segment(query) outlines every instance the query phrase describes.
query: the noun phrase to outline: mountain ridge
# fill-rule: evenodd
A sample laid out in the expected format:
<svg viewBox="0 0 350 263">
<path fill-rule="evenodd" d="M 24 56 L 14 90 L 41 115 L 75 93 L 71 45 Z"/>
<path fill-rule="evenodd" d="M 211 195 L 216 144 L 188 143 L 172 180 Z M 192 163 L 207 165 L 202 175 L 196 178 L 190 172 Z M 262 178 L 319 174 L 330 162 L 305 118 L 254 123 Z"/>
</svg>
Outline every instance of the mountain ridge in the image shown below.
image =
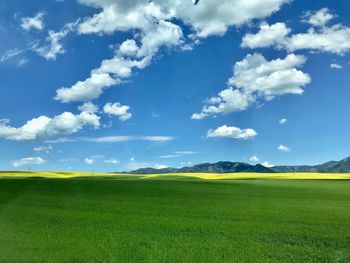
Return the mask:
<svg viewBox="0 0 350 263">
<path fill-rule="evenodd" d="M 284 173 L 305 172 L 328 173 L 350 173 L 350 156 L 339 161 L 332 161 L 326 162 L 322 164 L 316 165 L 283 165 L 271 167 L 266 167 L 261 164 L 254 165 L 243 162 L 219 161 L 220 162 L 210 163 L 206 162 L 191 166 L 185 166 L 180 168 L 176 168 L 170 167 L 158 169 L 151 167 L 142 168 L 122 173 L 137 174 L 154 174 L 177 173 L 238 173 L 242 172 L 259 173 Z"/>
</svg>

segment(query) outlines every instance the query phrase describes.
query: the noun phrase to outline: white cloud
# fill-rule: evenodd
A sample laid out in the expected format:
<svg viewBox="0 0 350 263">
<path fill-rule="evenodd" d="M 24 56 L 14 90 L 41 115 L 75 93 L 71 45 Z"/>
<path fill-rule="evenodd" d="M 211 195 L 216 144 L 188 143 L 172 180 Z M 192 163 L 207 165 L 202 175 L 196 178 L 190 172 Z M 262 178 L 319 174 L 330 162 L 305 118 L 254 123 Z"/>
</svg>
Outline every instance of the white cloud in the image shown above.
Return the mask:
<svg viewBox="0 0 350 263">
<path fill-rule="evenodd" d="M 32 50 L 36 52 L 47 60 L 56 60 L 57 56 L 60 54 L 64 54 L 65 50 L 62 43 L 61 42 L 63 38 L 64 38 L 71 32 L 75 29 L 76 25 L 76 23 L 67 23 L 61 30 L 57 32 L 50 30 L 46 39 L 47 44 L 43 45 L 39 45 L 39 43 L 35 42 L 31 47 Z"/>
<path fill-rule="evenodd" d="M 85 102 L 85 103 L 78 107 L 78 111 L 79 110 L 82 112 L 87 112 L 94 113 L 98 112 L 99 108 L 99 107 L 91 102 Z"/>
<path fill-rule="evenodd" d="M 135 40 L 133 39 L 127 39 L 127 40 L 123 42 L 120 46 L 118 51 L 117 51 L 119 55 L 124 56 L 132 56 L 130 57 L 136 56 L 137 52 L 138 52 L 139 48 L 137 45 Z"/>
<path fill-rule="evenodd" d="M 312 27 L 308 29 L 306 33 L 290 34 L 291 30 L 283 23 L 279 22 L 272 25 L 265 24 L 264 28 L 260 28 L 260 31 L 255 34 L 248 33 L 243 37 L 242 46 L 244 47 L 255 48 L 268 47 L 273 45 L 279 49 L 285 49 L 290 52 L 307 49 L 307 50 L 334 53 L 340 55 L 347 53 L 350 49 L 350 28 L 341 24 L 336 24 L 328 27 L 327 24 L 335 16 L 329 13 L 328 9 L 322 9 L 313 15 L 309 16 L 308 23 L 310 23 Z M 277 39 L 272 40 L 270 36 L 273 32 L 278 35 Z"/>
<path fill-rule="evenodd" d="M 79 81 L 71 87 L 58 89 L 56 99 L 63 102 L 82 101 L 89 101 L 98 98 L 102 93 L 105 88 L 121 84 L 122 80 L 131 76 L 134 68 L 142 69 L 149 65 L 153 57 L 158 51 L 160 47 L 165 46 L 169 47 L 181 44 L 182 32 L 180 27 L 170 22 L 164 21 L 158 21 L 160 22 L 150 27 L 145 31 L 140 40 L 141 46 L 137 47 L 135 40 L 128 39 L 121 44 L 113 59 L 107 59 L 102 61 L 100 67 L 91 71 L 91 76 L 84 81 Z"/>
<path fill-rule="evenodd" d="M 11 59 L 12 58 L 17 56 L 23 53 L 24 50 L 19 49 L 17 48 L 13 48 L 15 49 L 10 49 L 4 52 L 4 53 L 0 58 L 0 62 L 2 63 Z"/>
<path fill-rule="evenodd" d="M 245 1 L 227 0 L 223 1 L 209 0 L 204 4 L 199 3 L 195 5 L 188 0 L 179 1 L 175 0 L 163 1 L 159 0 L 149 1 L 121 1 L 79 0 L 81 4 L 101 9 L 98 13 L 86 19 L 78 25 L 78 33 L 83 34 L 109 34 L 119 31 L 134 31 L 133 39 L 128 39 L 119 45 L 119 48 L 112 59 L 104 60 L 99 68 L 92 70 L 91 75 L 87 80 L 78 82 L 70 87 L 60 88 L 57 92 L 56 99 L 64 102 L 79 101 L 88 101 L 98 98 L 106 88 L 122 83 L 122 79 L 130 77 L 135 69 L 142 69 L 149 65 L 160 49 L 164 47 L 170 48 L 180 46 L 193 46 L 193 43 L 186 43 L 184 34 L 181 27 L 175 23 L 181 21 L 193 29 L 186 38 L 198 44 L 198 39 L 214 35 L 223 35 L 230 26 L 242 24 L 256 18 L 263 18 L 279 10 L 280 6 L 290 0 L 267 0 L 262 2 L 249 4 Z M 108 74 L 104 77 L 109 81 L 102 82 L 96 87 L 91 87 L 88 83 L 93 74 Z"/>
<path fill-rule="evenodd" d="M 209 130 L 207 133 L 207 137 L 210 138 L 227 138 L 240 139 L 244 140 L 251 139 L 257 136 L 257 132 L 253 129 L 247 128 L 249 129 L 241 129 L 237 127 L 227 126 L 228 125 L 224 125 L 214 130 Z"/>
<path fill-rule="evenodd" d="M 69 138 L 60 138 L 51 140 L 47 140 L 44 142 L 49 143 L 57 143 L 78 142 L 86 142 L 105 143 L 115 143 L 119 142 L 136 141 L 140 141 L 161 142 L 166 142 L 171 141 L 176 139 L 175 137 L 169 136 L 108 136 L 104 137 L 91 137 Z"/>
<path fill-rule="evenodd" d="M 136 161 L 134 157 L 133 156 L 127 164 L 127 169 L 130 170 L 136 170 L 138 169 L 152 167 L 156 169 L 161 169 L 168 168 L 168 166 L 167 165 L 154 163 L 148 162 L 142 162 Z"/>
<path fill-rule="evenodd" d="M 28 157 L 18 160 L 12 162 L 13 166 L 17 168 L 19 167 L 35 165 L 39 165 L 44 163 L 46 162 L 43 158 L 39 157 Z"/>
<path fill-rule="evenodd" d="M 154 142 L 166 142 L 170 141 L 175 140 L 175 137 L 169 136 L 145 136 L 141 137 L 138 137 L 139 140 L 142 140 Z"/>
<path fill-rule="evenodd" d="M 252 162 L 259 162 L 259 158 L 256 156 L 252 156 L 248 159 Z"/>
<path fill-rule="evenodd" d="M 282 118 L 279 122 L 279 124 L 283 124 L 287 123 L 288 120 L 286 118 Z"/>
<path fill-rule="evenodd" d="M 21 26 L 23 30 L 29 31 L 32 29 L 40 30 L 44 29 L 45 26 L 44 21 L 44 17 L 45 13 L 43 12 L 39 12 L 33 17 L 25 17 L 21 19 Z"/>
<path fill-rule="evenodd" d="M 155 164 L 154 167 L 156 169 L 164 169 L 169 167 L 166 165 L 159 164 Z"/>
<path fill-rule="evenodd" d="M 159 156 L 159 158 L 175 158 L 187 155 L 191 155 L 199 153 L 195 151 L 176 151 L 172 154 L 164 155 Z"/>
<path fill-rule="evenodd" d="M 279 43 L 283 42 L 284 38 L 289 34 L 291 30 L 283 23 L 276 23 L 272 25 L 271 26 L 265 23 L 264 23 L 260 25 L 260 30 L 258 33 L 254 34 L 246 34 L 243 38 L 241 46 L 244 47 L 254 48 L 267 47 L 274 45 L 278 45 Z"/>
<path fill-rule="evenodd" d="M 271 100 L 278 96 L 289 94 L 303 94 L 303 87 L 311 81 L 309 75 L 297 69 L 305 63 L 306 58 L 300 55 L 290 54 L 283 59 L 278 59 L 267 61 L 260 53 L 248 54 L 242 61 L 235 62 L 233 75 L 227 82 L 228 88 L 220 92 L 217 97 L 213 97 L 207 100 L 205 105 L 202 109 L 200 113 L 196 113 L 192 115 L 191 119 L 201 119 L 211 115 L 215 115 L 220 113 L 225 114 L 232 112 L 241 111 L 245 110 L 259 100 Z"/>
<path fill-rule="evenodd" d="M 110 158 L 112 159 L 107 159 L 103 161 L 104 163 L 116 165 L 117 164 L 119 164 L 119 160 L 118 160 L 114 158 Z"/>
<path fill-rule="evenodd" d="M 252 55 L 247 55 L 247 57 L 241 61 L 237 62 L 234 67 L 234 75 L 228 80 L 228 84 L 243 90 L 248 93 L 257 93 L 257 95 L 263 97 L 268 100 L 270 100 L 277 96 L 288 94 L 302 94 L 303 92 L 302 87 L 310 82 L 310 77 L 306 74 L 296 68 L 303 66 L 306 60 L 305 56 L 290 54 L 283 59 L 277 58 L 279 59 L 268 61 L 260 54 L 256 53 Z"/>
<path fill-rule="evenodd" d="M 0 123 L 0 137 L 9 140 L 14 140 L 18 141 L 31 140 L 42 139 L 75 133 L 82 129 L 86 126 L 91 126 L 97 129 L 100 125 L 100 117 L 92 113 L 86 112 L 82 112 L 78 115 L 75 115 L 69 112 L 65 112 L 60 115 L 50 118 L 46 116 L 42 116 L 33 119 L 29 121 L 24 125 L 18 128 L 10 126 L 8 123 Z"/>
<path fill-rule="evenodd" d="M 96 159 L 90 158 L 85 158 L 84 161 L 84 163 L 90 165 L 94 164 L 95 160 Z"/>
<path fill-rule="evenodd" d="M 274 165 L 269 163 L 270 162 L 266 161 L 262 163 L 262 165 L 268 168 L 270 168 L 274 167 Z"/>
<path fill-rule="evenodd" d="M 106 136 L 108 137 L 104 137 L 88 138 L 84 138 L 80 140 L 92 142 L 105 143 L 122 142 L 134 140 L 132 136 Z"/>
<path fill-rule="evenodd" d="M 70 88 L 66 88 L 64 87 L 57 90 L 57 94 L 55 98 L 57 100 L 59 100 L 65 103 L 77 101 L 84 101 L 86 102 L 99 97 L 102 93 L 104 88 L 114 85 L 119 84 L 118 80 L 112 78 L 109 74 L 103 73 L 102 74 L 96 73 L 97 74 L 92 74 L 89 78 L 84 81 L 79 81 Z"/>
<path fill-rule="evenodd" d="M 159 158 L 168 159 L 169 158 L 173 158 L 180 157 L 180 155 L 176 154 L 172 154 L 168 155 L 163 155 L 159 156 Z"/>
<path fill-rule="evenodd" d="M 342 65 L 335 63 L 331 63 L 330 66 L 332 69 L 341 69 L 344 67 Z"/>
<path fill-rule="evenodd" d="M 324 27 L 318 30 L 311 29 L 306 33 L 302 33 L 296 34 L 286 38 L 285 42 L 279 44 L 292 52 L 295 51 L 305 49 L 333 53 L 340 55 L 344 54 L 350 50 L 350 28 L 345 26 L 338 24 L 331 27 Z"/>
<path fill-rule="evenodd" d="M 94 164 L 97 160 L 103 159 L 105 157 L 102 155 L 93 155 L 93 156 L 85 158 L 84 161 L 85 164 L 89 164 L 90 165 Z"/>
<path fill-rule="evenodd" d="M 276 148 L 280 151 L 285 152 L 290 152 L 291 150 L 288 146 L 282 145 L 280 145 Z"/>
<path fill-rule="evenodd" d="M 55 99 L 65 103 L 78 101 L 82 101 L 87 102 L 91 100 L 97 99 L 103 92 L 106 88 L 117 85 L 121 84 L 123 79 L 131 76 L 133 67 L 141 68 L 145 67 L 148 63 L 148 57 L 141 60 L 130 60 L 117 56 L 109 60 L 103 60 L 100 67 L 92 71 L 90 77 L 83 81 L 79 81 L 70 87 L 63 87 L 58 89 Z"/>
<path fill-rule="evenodd" d="M 50 152 L 53 148 L 52 145 L 47 145 L 49 146 L 41 146 L 33 148 L 33 151 L 37 152 L 41 152 L 50 153 Z"/>
<path fill-rule="evenodd" d="M 121 105 L 120 103 L 107 103 L 103 108 L 104 113 L 111 115 L 117 116 L 121 121 L 125 121 L 131 118 L 132 116 L 132 114 L 127 111 L 131 108 L 130 107 L 125 105 Z"/>
<path fill-rule="evenodd" d="M 30 61 L 27 60 L 29 59 L 24 58 L 20 59 L 17 63 L 17 66 L 20 67 L 24 66 L 25 65 Z"/>
<path fill-rule="evenodd" d="M 323 8 L 315 12 L 307 12 L 304 17 L 306 20 L 304 21 L 314 26 L 322 27 L 324 26 L 331 20 L 335 17 L 333 14 L 331 14 L 328 8 Z"/>
<path fill-rule="evenodd" d="M 126 31 L 132 29 L 139 29 L 144 30 L 152 23 L 162 20 L 167 20 L 178 19 L 190 26 L 197 36 L 202 38 L 214 35 L 223 35 L 230 26 L 240 25 L 253 19 L 264 18 L 279 10 L 282 4 L 290 2 L 287 0 L 269 0 L 249 3 L 243 0 L 222 0 L 224 1 L 209 0 L 195 5 L 190 1 L 185 0 L 181 1 L 172 0 L 166 1 L 161 0 L 145 1 L 132 1 L 122 2 L 118 1 L 80 0 L 80 3 L 98 8 L 103 8 L 101 12 L 86 20 L 80 25 L 79 29 L 81 33 L 111 33 L 117 31 Z"/>
<path fill-rule="evenodd" d="M 191 119 L 196 120 L 200 120 L 210 115 L 202 112 L 200 113 L 195 113 L 191 115 Z"/>
<path fill-rule="evenodd" d="M 21 49 L 15 48 L 14 49 L 10 49 L 5 51 L 0 57 L 0 62 L 3 63 L 8 63 L 16 66 L 19 67 L 23 66 L 28 63 L 28 59 L 25 57 L 24 52 L 25 54 L 25 49 Z"/>
</svg>

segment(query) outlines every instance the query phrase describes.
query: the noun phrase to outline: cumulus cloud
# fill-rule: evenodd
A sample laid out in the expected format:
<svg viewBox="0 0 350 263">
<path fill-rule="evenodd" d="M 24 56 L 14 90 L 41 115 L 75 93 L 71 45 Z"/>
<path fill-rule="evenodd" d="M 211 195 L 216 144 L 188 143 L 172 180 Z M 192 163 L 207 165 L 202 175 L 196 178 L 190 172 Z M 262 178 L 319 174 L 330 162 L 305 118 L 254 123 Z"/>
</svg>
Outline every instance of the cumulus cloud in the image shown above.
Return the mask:
<svg viewBox="0 0 350 263">
<path fill-rule="evenodd" d="M 195 5 L 190 1 L 185 0 L 179 1 L 174 0 L 168 1 L 157 0 L 149 1 L 130 1 L 124 2 L 116 1 L 80 0 L 80 3 L 98 8 L 102 8 L 102 11 L 88 19 L 81 24 L 79 29 L 81 33 L 111 33 L 117 31 L 126 31 L 132 29 L 146 29 L 152 22 L 159 20 L 168 20 L 177 19 L 190 26 L 198 37 L 207 37 L 213 35 L 223 35 L 230 26 L 240 25 L 253 19 L 264 18 L 279 10 L 282 4 L 290 2 L 287 0 L 270 0 L 248 3 L 242 0 L 226 0 L 220 1 L 212 0 L 208 0 L 202 3 L 200 2 Z"/>
<path fill-rule="evenodd" d="M 164 21 L 160 21 L 145 31 L 140 40 L 142 46 L 138 47 L 135 40 L 129 39 L 122 43 L 113 58 L 104 60 L 101 63 L 100 67 L 92 70 L 89 78 L 83 81 L 79 81 L 71 87 L 64 87 L 57 90 L 56 100 L 59 100 L 63 102 L 84 101 L 89 101 L 98 98 L 106 88 L 120 84 L 127 78 L 131 76 L 134 69 L 142 69 L 149 65 L 153 57 L 158 51 L 160 47 L 165 46 L 169 47 L 181 44 L 182 35 L 182 31 L 180 27 L 170 22 Z"/>
<path fill-rule="evenodd" d="M 100 117 L 92 113 L 86 112 L 82 112 L 78 115 L 75 115 L 69 112 L 65 112 L 52 118 L 45 116 L 41 116 L 37 118 L 32 119 L 22 126 L 17 128 L 11 126 L 7 123 L 0 123 L 0 137 L 9 140 L 13 140 L 20 141 L 42 139 L 76 133 L 77 132 L 87 126 L 91 126 L 97 129 L 100 125 Z"/>
<path fill-rule="evenodd" d="M 223 125 L 223 126 L 216 128 L 218 129 L 212 130 L 212 129 L 207 132 L 207 137 L 210 138 L 227 138 L 240 139 L 244 140 L 251 139 L 257 136 L 257 132 L 253 129 L 247 128 L 249 129 L 241 129 L 237 127 L 227 126 L 228 125 Z"/>
<path fill-rule="evenodd" d="M 129 56 L 131 57 L 136 56 L 137 52 L 138 52 L 139 48 L 137 45 L 135 40 L 133 39 L 127 39 L 127 40 L 123 42 L 120 46 L 118 51 L 117 51 L 119 55 L 128 57 Z"/>
<path fill-rule="evenodd" d="M 125 105 L 121 105 L 120 103 L 108 103 L 103 107 L 103 111 L 107 114 L 117 116 L 121 121 L 125 121 L 131 118 L 132 116 L 132 114 L 127 111 L 131 108 L 130 107 Z"/>
<path fill-rule="evenodd" d="M 324 27 L 319 30 L 311 29 L 306 33 L 302 33 L 293 35 L 287 38 L 285 42 L 280 44 L 287 49 L 292 52 L 298 50 L 306 49 L 311 50 L 325 52 L 334 53 L 340 55 L 344 54 L 350 50 L 350 41 L 349 43 L 350 35 L 350 28 L 339 24 L 329 27 Z"/>
<path fill-rule="evenodd" d="M 57 94 L 55 98 L 57 100 L 59 100 L 65 103 L 77 101 L 84 101 L 86 102 L 99 97 L 102 93 L 104 88 L 117 84 L 119 80 L 113 79 L 110 75 L 105 73 L 99 74 L 92 74 L 89 78 L 84 81 L 79 81 L 70 88 L 66 88 L 64 87 L 57 90 Z"/>
<path fill-rule="evenodd" d="M 258 100 L 271 100 L 276 97 L 288 94 L 303 94 L 303 87 L 311 81 L 309 75 L 298 69 L 305 63 L 306 58 L 300 55 L 290 54 L 283 59 L 278 59 L 267 61 L 260 53 L 248 54 L 242 61 L 235 63 L 233 71 L 233 75 L 227 82 L 228 88 L 222 91 L 215 97 L 208 99 L 205 104 L 200 113 L 196 113 L 192 115 L 191 119 L 202 119 L 211 115 L 215 115 L 220 113 L 225 114 L 245 110 Z"/>
<path fill-rule="evenodd" d="M 86 19 L 79 24 L 77 29 L 80 34 L 111 34 L 118 31 L 131 31 L 135 32 L 132 38 L 121 43 L 113 58 L 102 61 L 101 66 L 91 71 L 90 77 L 71 86 L 58 89 L 56 99 L 63 102 L 80 101 L 88 101 L 98 98 L 106 88 L 120 84 L 123 79 L 130 77 L 135 69 L 142 69 L 149 65 L 160 49 L 164 47 L 170 48 L 181 46 L 194 46 L 190 43 L 186 43 L 185 38 L 197 43 L 198 38 L 203 38 L 213 35 L 223 35 L 230 26 L 240 25 L 253 19 L 266 17 L 279 10 L 282 4 L 289 2 L 289 0 L 268 0 L 249 4 L 245 1 L 228 0 L 222 1 L 209 0 L 204 4 L 198 3 L 194 4 L 186 0 L 178 1 L 174 0 L 166 1 L 157 0 L 151 1 L 119 1 L 79 0 L 81 4 L 100 9 L 98 13 Z M 104 80 L 97 85 L 89 85 L 94 74 L 104 74 Z M 185 37 L 182 29 L 183 23 L 193 30 Z"/>
<path fill-rule="evenodd" d="M 279 124 L 283 124 L 287 123 L 288 120 L 286 118 L 282 118 L 279 122 Z"/>
<path fill-rule="evenodd" d="M 244 47 L 255 48 L 268 47 L 273 45 L 277 45 L 282 42 L 283 42 L 285 37 L 289 34 L 291 30 L 283 23 L 276 23 L 272 25 L 271 26 L 266 23 L 264 23 L 260 25 L 260 30 L 259 32 L 255 34 L 251 34 L 249 33 L 244 36 L 242 42 L 241 46 Z"/>
<path fill-rule="evenodd" d="M 252 156 L 248 159 L 252 162 L 259 162 L 259 158 L 256 156 Z"/>
<path fill-rule="evenodd" d="M 323 27 L 324 26 L 331 20 L 335 17 L 333 14 L 331 14 L 328 8 L 323 8 L 319 10 L 314 12 L 308 11 L 304 16 L 305 20 L 304 21 L 312 25 L 313 26 Z"/>
<path fill-rule="evenodd" d="M 257 33 L 253 34 L 249 33 L 244 36 L 242 42 L 242 47 L 255 48 L 274 46 L 279 49 L 285 49 L 290 52 L 304 49 L 314 51 L 334 53 L 340 55 L 347 53 L 350 49 L 350 28 L 341 24 L 335 24 L 331 26 L 326 25 L 328 22 L 336 16 L 330 14 L 328 9 L 322 9 L 317 12 L 309 16 L 307 21 L 311 26 L 306 33 L 290 34 L 291 30 L 283 23 L 279 22 L 272 25 L 264 24 Z M 271 34 L 278 35 L 276 39 L 271 40 Z"/>
<path fill-rule="evenodd" d="M 23 159 L 13 161 L 13 163 L 12 163 L 15 168 L 17 168 L 25 166 L 38 165 L 42 164 L 46 162 L 43 158 L 39 157 L 29 157 L 25 158 L 21 158 Z"/>
<path fill-rule="evenodd" d="M 280 145 L 276 148 L 280 151 L 285 152 L 290 152 L 291 150 L 288 146 L 282 145 Z"/>
<path fill-rule="evenodd" d="M 29 31 L 32 29 L 40 30 L 44 29 L 45 26 L 44 21 L 44 17 L 45 13 L 43 12 L 39 12 L 33 17 L 25 17 L 21 19 L 21 26 L 25 31 Z"/>
<path fill-rule="evenodd" d="M 78 109 L 82 112 L 87 112 L 94 113 L 98 112 L 99 108 L 99 107 L 91 102 L 87 102 L 78 107 Z"/>
</svg>

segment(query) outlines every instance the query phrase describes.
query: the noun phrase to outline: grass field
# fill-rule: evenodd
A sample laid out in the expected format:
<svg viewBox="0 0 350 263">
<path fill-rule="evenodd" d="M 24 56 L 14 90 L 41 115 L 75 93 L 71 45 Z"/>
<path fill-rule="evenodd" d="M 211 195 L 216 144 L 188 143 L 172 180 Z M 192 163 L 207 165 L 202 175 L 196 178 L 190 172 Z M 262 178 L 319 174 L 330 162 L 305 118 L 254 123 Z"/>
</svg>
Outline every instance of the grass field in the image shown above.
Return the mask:
<svg viewBox="0 0 350 263">
<path fill-rule="evenodd" d="M 32 178 L 12 178 L 3 174 L 0 183 L 0 262 L 262 262 L 350 262 L 350 180 L 250 180 L 239 178 L 235 180 L 202 180 L 195 176 L 174 177 L 174 175 L 148 177 L 132 176 L 73 178 L 67 174 L 62 174 L 63 179 L 34 178 L 45 175 L 32 173 Z M 221 179 L 213 175 L 210 179 Z M 88 173 L 78 175 L 89 177 Z"/>
<path fill-rule="evenodd" d="M 259 179 L 307 179 L 320 180 L 324 179 L 339 180 L 350 180 L 350 174 L 344 173 L 272 173 L 194 173 L 172 174 L 153 174 L 149 175 L 131 174 L 104 173 L 78 172 L 52 172 L 48 171 L 36 172 L 25 172 L 0 172 L 0 179 L 3 178 L 53 178 L 57 179 L 78 178 L 94 178 L 96 177 L 101 178 L 126 179 L 157 179 L 162 180 L 183 179 L 193 179 L 195 180 L 199 179 L 210 180 L 226 180 Z"/>
</svg>

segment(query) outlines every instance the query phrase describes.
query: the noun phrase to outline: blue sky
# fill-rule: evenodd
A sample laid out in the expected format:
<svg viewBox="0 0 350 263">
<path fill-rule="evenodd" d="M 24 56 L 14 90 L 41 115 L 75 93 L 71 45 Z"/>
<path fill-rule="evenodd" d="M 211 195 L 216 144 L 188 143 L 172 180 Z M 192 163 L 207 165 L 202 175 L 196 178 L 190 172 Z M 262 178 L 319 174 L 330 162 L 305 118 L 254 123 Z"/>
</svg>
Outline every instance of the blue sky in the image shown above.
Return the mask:
<svg viewBox="0 0 350 263">
<path fill-rule="evenodd" d="M 341 159 L 349 155 L 350 141 L 347 132 L 350 128 L 349 116 L 350 50 L 350 4 L 347 0 L 331 1 L 271 0 L 258 1 L 253 5 L 244 1 L 224 0 L 203 0 L 194 6 L 191 0 L 173 1 L 100 1 L 94 0 L 60 1 L 15 1 L 5 0 L 0 2 L 0 30 L 2 37 L 0 45 L 0 170 L 28 170 L 120 171 L 146 167 L 176 167 L 199 163 L 224 160 L 277 165 L 284 164 L 314 164 Z"/>
</svg>

